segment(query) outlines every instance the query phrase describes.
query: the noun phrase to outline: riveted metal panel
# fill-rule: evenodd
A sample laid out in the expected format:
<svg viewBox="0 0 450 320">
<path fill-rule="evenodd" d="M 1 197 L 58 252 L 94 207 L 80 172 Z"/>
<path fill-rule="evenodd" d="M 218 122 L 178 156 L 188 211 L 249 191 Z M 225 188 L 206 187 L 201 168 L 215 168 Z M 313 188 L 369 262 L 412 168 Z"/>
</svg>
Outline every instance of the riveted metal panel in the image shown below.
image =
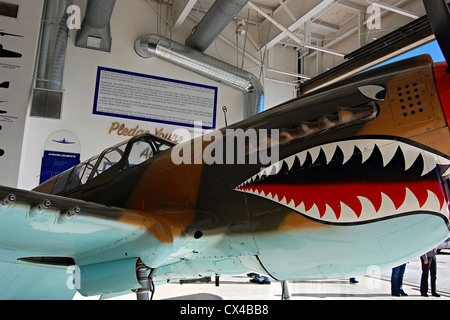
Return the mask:
<svg viewBox="0 0 450 320">
<path fill-rule="evenodd" d="M 415 124 L 433 120 L 435 116 L 433 109 L 427 90 L 426 80 L 424 75 L 416 75 L 416 76 L 393 83 L 388 87 L 392 113 L 397 126 L 401 127 Z"/>
</svg>

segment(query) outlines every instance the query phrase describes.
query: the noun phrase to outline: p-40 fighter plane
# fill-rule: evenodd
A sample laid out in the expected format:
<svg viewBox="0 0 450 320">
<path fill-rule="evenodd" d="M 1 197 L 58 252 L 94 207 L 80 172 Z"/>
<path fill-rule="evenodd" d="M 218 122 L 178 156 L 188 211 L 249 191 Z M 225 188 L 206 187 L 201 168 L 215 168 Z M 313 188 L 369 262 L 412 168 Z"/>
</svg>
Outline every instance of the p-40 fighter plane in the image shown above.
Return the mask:
<svg viewBox="0 0 450 320">
<path fill-rule="evenodd" d="M 283 281 L 293 280 L 341 278 L 364 274 L 374 267 L 381 270 L 402 264 L 428 251 L 449 237 L 448 177 L 450 172 L 450 76 L 446 71 L 447 63 L 433 64 L 428 56 L 420 56 L 360 74 L 205 136 L 177 145 L 149 134 L 139 135 L 55 177 L 32 191 L 0 187 L 0 298 L 71 299 L 77 290 L 84 296 L 117 294 L 136 291 L 138 298 L 148 298 L 154 282 L 256 272 Z M 264 166 L 261 160 L 249 161 L 255 152 L 261 153 L 263 145 L 253 145 L 244 138 L 249 131 L 279 133 L 265 138 L 274 141 L 268 151 L 278 150 L 278 160 Z M 221 161 L 219 155 L 232 159 L 238 155 L 238 144 L 230 151 L 224 139 L 231 130 L 245 145 L 245 163 Z M 199 145 L 203 158 L 194 162 Z M 191 161 L 175 163 L 174 155 Z"/>
</svg>

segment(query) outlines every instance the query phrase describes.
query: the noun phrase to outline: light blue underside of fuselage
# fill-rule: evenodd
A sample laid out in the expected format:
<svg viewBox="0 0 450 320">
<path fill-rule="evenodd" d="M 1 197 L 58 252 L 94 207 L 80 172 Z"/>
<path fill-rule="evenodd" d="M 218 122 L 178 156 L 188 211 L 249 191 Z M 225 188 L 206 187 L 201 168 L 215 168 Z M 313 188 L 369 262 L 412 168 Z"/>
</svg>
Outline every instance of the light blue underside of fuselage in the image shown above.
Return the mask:
<svg viewBox="0 0 450 320">
<path fill-rule="evenodd" d="M 376 273 L 389 268 L 395 267 L 421 255 L 445 240 L 449 235 L 446 221 L 441 216 L 425 213 L 416 213 L 358 225 L 327 225 L 321 228 L 316 228 L 287 231 L 255 232 L 244 246 L 237 248 L 231 244 L 242 242 L 242 236 L 224 237 L 222 241 L 214 241 L 214 246 L 208 247 L 197 245 L 195 241 L 189 242 L 189 249 L 199 253 L 186 256 L 186 259 L 157 268 L 155 281 L 162 281 L 172 279 L 195 278 L 218 275 L 233 275 L 253 271 L 266 274 L 278 280 L 307 280 L 336 279 Z M 202 241 L 207 242 L 208 235 Z"/>
<path fill-rule="evenodd" d="M 442 217 L 425 213 L 417 213 L 364 224 L 343 226 L 333 225 L 324 228 L 270 233 L 255 234 L 255 240 L 258 247 L 260 260 L 268 272 L 277 279 L 286 280 L 319 279 L 342 278 L 371 273 L 400 265 L 423 254 L 433 248 L 450 236 L 447 224 Z"/>
</svg>

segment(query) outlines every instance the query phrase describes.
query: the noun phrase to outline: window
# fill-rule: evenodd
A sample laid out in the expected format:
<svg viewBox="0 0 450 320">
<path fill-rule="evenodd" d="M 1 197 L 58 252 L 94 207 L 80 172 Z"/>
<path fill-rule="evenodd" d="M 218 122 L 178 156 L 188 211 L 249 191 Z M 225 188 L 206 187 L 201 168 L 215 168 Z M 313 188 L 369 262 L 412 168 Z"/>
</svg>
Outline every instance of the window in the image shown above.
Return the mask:
<svg viewBox="0 0 450 320">
<path fill-rule="evenodd" d="M 153 141 L 157 149 L 161 152 L 167 150 L 171 148 L 176 144 L 174 143 L 168 142 L 160 140 L 153 139 L 155 140 Z"/>
<path fill-rule="evenodd" d="M 76 189 L 80 187 L 90 180 L 104 173 L 117 165 L 117 173 L 122 170 L 138 165 L 149 159 L 159 152 L 172 148 L 176 144 L 148 134 L 133 138 L 129 140 L 107 149 L 101 154 L 92 158 L 61 174 L 54 186 L 52 192 L 54 194 L 62 194 Z M 129 152 L 127 159 L 123 159 L 125 152 Z M 114 176 L 114 172 L 110 173 Z"/>
<path fill-rule="evenodd" d="M 129 167 L 132 167 L 141 163 L 147 160 L 153 156 L 154 152 L 153 148 L 150 142 L 143 139 L 134 142 L 132 148 L 128 157 L 128 163 Z"/>
<path fill-rule="evenodd" d="M 0 1 L 0 15 L 3 16 L 14 18 L 17 18 L 18 16 L 19 5 L 12 4 L 8 3 L 2 1 L 1 3 Z"/>
<path fill-rule="evenodd" d="M 60 190 L 62 191 L 69 191 L 74 189 L 80 186 L 81 184 L 81 177 L 82 177 L 86 167 L 87 162 L 84 162 L 75 167 L 71 172 L 70 170 L 70 175 L 68 178 L 67 185 L 65 185 L 65 189 Z"/>
<path fill-rule="evenodd" d="M 101 156 L 94 173 L 91 179 L 101 174 L 109 169 L 115 165 L 122 159 L 124 152 L 125 149 L 127 145 L 127 142 L 118 145 L 110 148 L 104 151 Z"/>
</svg>

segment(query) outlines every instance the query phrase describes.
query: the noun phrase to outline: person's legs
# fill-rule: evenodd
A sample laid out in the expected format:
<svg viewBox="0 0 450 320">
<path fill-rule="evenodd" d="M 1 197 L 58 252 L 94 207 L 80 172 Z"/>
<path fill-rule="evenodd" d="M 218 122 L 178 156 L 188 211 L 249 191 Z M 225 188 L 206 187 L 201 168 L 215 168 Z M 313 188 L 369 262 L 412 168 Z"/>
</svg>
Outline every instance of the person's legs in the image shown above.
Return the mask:
<svg viewBox="0 0 450 320">
<path fill-rule="evenodd" d="M 394 296 L 399 296 L 400 294 L 400 288 L 398 285 L 399 281 L 398 280 L 399 278 L 400 266 L 399 266 L 392 269 L 391 280 L 391 294 Z"/>
<path fill-rule="evenodd" d="M 430 281 L 431 291 L 432 295 L 437 297 L 441 296 L 436 292 L 436 288 L 437 270 L 437 265 L 435 257 L 434 259 L 430 260 L 429 264 L 430 266 Z"/>
<path fill-rule="evenodd" d="M 421 257 L 422 267 L 422 273 L 421 280 L 420 291 L 422 296 L 428 296 L 427 291 L 428 293 L 428 280 L 429 268 L 430 262 L 429 264 L 429 260 L 427 264 L 425 264 L 425 263 Z"/>
<path fill-rule="evenodd" d="M 403 280 L 406 267 L 406 263 L 400 266 L 399 267 L 398 282 L 398 286 L 400 295 L 407 296 L 403 289 Z"/>
</svg>

